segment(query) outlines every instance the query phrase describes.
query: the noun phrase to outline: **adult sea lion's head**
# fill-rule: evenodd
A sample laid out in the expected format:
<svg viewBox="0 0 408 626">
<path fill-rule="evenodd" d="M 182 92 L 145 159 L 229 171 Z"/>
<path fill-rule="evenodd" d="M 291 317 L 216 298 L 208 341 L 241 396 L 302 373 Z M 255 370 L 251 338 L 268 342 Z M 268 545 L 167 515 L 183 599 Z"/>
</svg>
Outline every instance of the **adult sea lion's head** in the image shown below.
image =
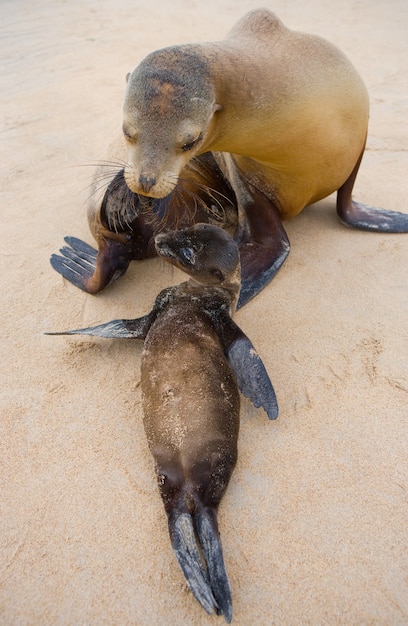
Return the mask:
<svg viewBox="0 0 408 626">
<path fill-rule="evenodd" d="M 152 197 L 161 198 L 167 195 L 176 187 L 182 167 L 196 154 L 205 151 L 205 141 L 213 121 L 214 115 L 221 107 L 216 102 L 214 89 L 209 72 L 208 61 L 197 46 L 178 46 L 157 51 L 148 55 L 128 77 L 124 104 L 123 131 L 128 148 L 128 157 L 125 169 L 125 181 L 132 192 Z"/>
</svg>

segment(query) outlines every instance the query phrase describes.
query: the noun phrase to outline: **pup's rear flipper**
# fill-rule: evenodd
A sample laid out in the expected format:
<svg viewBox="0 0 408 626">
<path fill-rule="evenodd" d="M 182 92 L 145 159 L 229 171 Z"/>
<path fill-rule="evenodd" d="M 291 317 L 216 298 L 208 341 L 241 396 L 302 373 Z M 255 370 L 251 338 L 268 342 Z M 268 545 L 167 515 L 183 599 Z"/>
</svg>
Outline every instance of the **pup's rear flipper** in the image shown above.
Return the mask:
<svg viewBox="0 0 408 626">
<path fill-rule="evenodd" d="M 169 516 L 169 533 L 173 549 L 192 593 L 207 613 L 211 614 L 215 611 L 219 615 L 224 614 L 225 620 L 230 623 L 232 615 L 232 600 L 228 581 L 223 560 L 221 545 L 218 532 L 214 527 L 206 513 L 201 513 L 194 517 L 194 523 L 192 516 L 187 513 L 178 514 L 173 512 Z M 204 567 L 200 555 L 196 537 L 196 533 L 206 562 L 207 572 Z"/>
<path fill-rule="evenodd" d="M 223 614 L 227 622 L 230 623 L 232 618 L 232 600 L 230 588 L 225 568 L 221 543 L 219 535 L 215 511 L 204 510 L 195 516 L 196 529 L 200 544 L 207 566 L 211 587 L 219 608 L 219 614 Z"/>
</svg>

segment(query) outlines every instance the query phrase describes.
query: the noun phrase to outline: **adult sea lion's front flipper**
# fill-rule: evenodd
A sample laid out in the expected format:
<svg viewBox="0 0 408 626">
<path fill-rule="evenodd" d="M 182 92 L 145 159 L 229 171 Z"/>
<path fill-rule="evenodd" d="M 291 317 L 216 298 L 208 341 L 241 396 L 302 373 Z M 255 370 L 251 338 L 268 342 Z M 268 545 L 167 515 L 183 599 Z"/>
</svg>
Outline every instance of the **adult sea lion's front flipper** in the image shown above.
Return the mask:
<svg viewBox="0 0 408 626">
<path fill-rule="evenodd" d="M 240 181 L 235 190 L 242 206 L 239 215 L 239 226 L 234 237 L 238 244 L 241 262 L 241 289 L 237 307 L 240 308 L 256 295 L 270 282 L 284 262 L 290 251 L 290 244 L 278 210 L 271 200 L 249 183 L 240 178 L 237 170 L 236 180 Z"/>
<path fill-rule="evenodd" d="M 61 256 L 53 254 L 50 259 L 50 263 L 55 270 L 77 287 L 88 293 L 94 294 L 99 292 L 107 285 L 121 276 L 126 272 L 131 260 L 131 247 L 117 240 L 105 238 L 101 240 L 98 251 L 78 238 L 68 236 L 63 239 L 68 245 L 60 249 Z"/>
<path fill-rule="evenodd" d="M 397 211 L 384 210 L 380 208 L 372 207 L 357 202 L 352 199 L 352 191 L 353 187 L 363 155 L 363 152 L 359 158 L 355 167 L 347 180 L 339 189 L 337 193 L 337 212 L 342 223 L 348 226 L 362 230 L 390 233 L 408 233 L 408 215 Z"/>
<path fill-rule="evenodd" d="M 243 395 L 251 400 L 255 407 L 263 407 L 270 420 L 277 419 L 279 410 L 276 395 L 271 381 L 261 358 L 250 340 L 226 312 L 220 320 L 217 330 L 224 347 L 225 353 L 236 378 L 239 389 Z"/>
<path fill-rule="evenodd" d="M 104 338 L 134 338 L 145 339 L 148 331 L 156 315 L 154 310 L 148 314 L 140 318 L 128 320 L 124 319 L 113 320 L 109 322 L 95 326 L 65 331 L 53 332 L 47 332 L 46 335 L 73 335 L 75 334 L 96 336 Z"/>
</svg>

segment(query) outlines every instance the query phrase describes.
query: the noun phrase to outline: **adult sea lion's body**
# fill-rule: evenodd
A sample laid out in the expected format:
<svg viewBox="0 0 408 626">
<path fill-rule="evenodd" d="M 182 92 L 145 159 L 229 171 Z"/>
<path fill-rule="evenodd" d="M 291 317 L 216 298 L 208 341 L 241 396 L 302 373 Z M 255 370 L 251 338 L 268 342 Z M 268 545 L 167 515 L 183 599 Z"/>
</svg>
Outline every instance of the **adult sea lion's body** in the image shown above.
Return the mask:
<svg viewBox="0 0 408 626">
<path fill-rule="evenodd" d="M 128 80 L 124 106 L 123 127 L 128 144 L 128 165 L 125 169 L 125 178 L 131 191 L 158 198 L 166 196 L 176 185 L 181 169 L 194 155 L 208 151 L 230 153 L 223 156 L 223 169 L 230 180 L 237 174 L 275 201 L 283 219 L 293 217 L 305 206 L 326 196 L 344 183 L 360 157 L 366 139 L 368 118 L 368 94 L 363 82 L 345 56 L 331 44 L 319 38 L 287 29 L 275 15 L 266 10 L 256 10 L 243 17 L 222 42 L 176 46 L 151 53 L 133 71 Z"/>
<path fill-rule="evenodd" d="M 191 160 L 211 150 L 216 165 L 232 189 L 239 216 L 239 222 L 235 237 L 239 245 L 242 269 L 241 305 L 256 294 L 273 276 L 289 253 L 289 243 L 281 220 L 294 217 L 306 206 L 337 191 L 337 212 L 344 224 L 363 229 L 390 232 L 408 232 L 408 215 L 367 207 L 353 201 L 351 194 L 365 146 L 369 111 L 367 90 L 361 78 L 343 53 L 330 43 L 318 37 L 290 30 L 272 13 L 264 8 L 249 13 L 240 20 L 223 41 L 170 47 L 149 54 L 129 76 L 124 105 L 123 130 L 127 148 L 127 162 L 123 177 L 132 193 L 157 199 L 168 197 L 178 185 L 182 186 L 182 171 Z"/>
<path fill-rule="evenodd" d="M 158 254 L 192 276 L 190 280 L 160 293 L 151 312 L 142 318 L 134 320 L 117 320 L 100 326 L 71 331 L 66 334 L 88 334 L 105 337 L 137 337 L 145 340 L 142 356 L 141 379 L 145 429 L 149 445 L 155 461 L 159 488 L 168 518 L 169 532 L 173 548 L 191 589 L 206 611 L 222 613 L 229 623 L 232 615 L 231 595 L 225 570 L 217 521 L 217 509 L 236 463 L 239 422 L 239 399 L 238 388 L 258 406 L 263 406 L 270 418 L 277 418 L 277 404 L 273 388 L 263 365 L 252 344 L 230 317 L 236 306 L 240 285 L 240 265 L 237 245 L 225 231 L 213 226 L 201 224 L 188 230 L 158 235 L 156 241 Z M 199 548 L 204 556 L 204 565 L 199 554 Z"/>
</svg>

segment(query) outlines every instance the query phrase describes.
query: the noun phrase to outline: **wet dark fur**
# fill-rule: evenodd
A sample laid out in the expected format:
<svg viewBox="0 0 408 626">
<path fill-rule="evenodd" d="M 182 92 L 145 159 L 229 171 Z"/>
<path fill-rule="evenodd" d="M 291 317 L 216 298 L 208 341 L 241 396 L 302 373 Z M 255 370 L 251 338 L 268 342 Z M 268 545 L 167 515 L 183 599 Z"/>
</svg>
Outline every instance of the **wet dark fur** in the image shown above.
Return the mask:
<svg viewBox="0 0 408 626">
<path fill-rule="evenodd" d="M 224 230 L 209 224 L 199 224 L 185 230 L 156 235 L 157 253 L 164 259 L 190 275 L 190 280 L 162 291 L 149 314 L 135 320 L 116 320 L 94 327 L 70 331 L 61 334 L 87 334 L 102 337 L 132 337 L 145 340 L 141 364 L 141 384 L 145 430 L 150 449 L 155 461 L 158 484 L 167 515 L 171 543 L 181 568 L 194 595 L 207 612 L 223 614 L 228 623 L 232 617 L 232 598 L 222 552 L 217 519 L 218 507 L 226 489 L 236 463 L 240 404 L 239 389 L 257 407 L 262 406 L 270 419 L 277 419 L 278 407 L 275 392 L 261 359 L 250 341 L 232 319 L 240 289 L 240 268 L 238 246 Z"/>
<path fill-rule="evenodd" d="M 89 224 L 98 246 L 97 250 L 73 236 L 64 238 L 67 245 L 60 249 L 61 256 L 52 254 L 51 263 L 55 270 L 81 289 L 89 293 L 96 293 L 125 273 L 131 261 L 146 259 L 156 255 L 154 238 L 157 233 L 183 229 L 198 223 L 213 223 L 225 229 L 236 225 L 238 221 L 236 199 L 229 182 L 222 175 L 211 153 L 206 153 L 190 162 L 183 172 L 174 191 L 163 199 L 148 198 L 134 193 L 127 187 L 123 174 L 123 162 L 101 162 L 94 185 L 97 193 L 106 186 L 100 207 L 96 214 L 91 210 Z"/>
</svg>

